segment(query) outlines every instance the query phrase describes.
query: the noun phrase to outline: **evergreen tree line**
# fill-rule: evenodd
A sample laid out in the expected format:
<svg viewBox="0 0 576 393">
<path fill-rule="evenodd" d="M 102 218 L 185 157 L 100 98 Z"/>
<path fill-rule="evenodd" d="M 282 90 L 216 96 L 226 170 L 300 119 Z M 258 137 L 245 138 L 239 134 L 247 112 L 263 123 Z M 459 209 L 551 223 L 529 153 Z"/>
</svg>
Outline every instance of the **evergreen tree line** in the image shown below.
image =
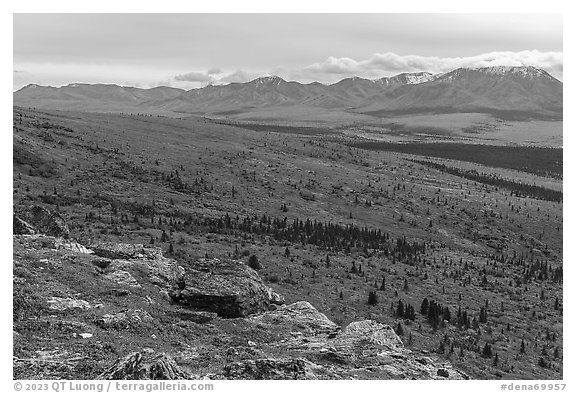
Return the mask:
<svg viewBox="0 0 576 393">
<path fill-rule="evenodd" d="M 563 192 L 552 190 L 541 186 L 531 185 L 502 178 L 495 174 L 480 173 L 475 170 L 466 170 L 437 163 L 421 160 L 410 160 L 413 162 L 433 168 L 441 171 L 447 173 L 468 179 L 477 182 L 498 187 L 506 188 L 511 191 L 511 196 L 522 197 L 527 197 L 556 202 L 562 202 L 563 198 Z"/>
</svg>

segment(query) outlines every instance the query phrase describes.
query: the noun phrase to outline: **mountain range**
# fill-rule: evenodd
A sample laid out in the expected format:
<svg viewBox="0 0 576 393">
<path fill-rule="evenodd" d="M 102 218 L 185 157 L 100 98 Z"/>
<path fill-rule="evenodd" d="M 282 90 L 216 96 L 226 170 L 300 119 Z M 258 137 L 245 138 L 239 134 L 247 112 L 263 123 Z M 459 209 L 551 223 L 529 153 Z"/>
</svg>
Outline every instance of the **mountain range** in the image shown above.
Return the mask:
<svg viewBox="0 0 576 393">
<path fill-rule="evenodd" d="M 353 77 L 328 85 L 317 82 L 305 84 L 293 81 L 287 81 L 277 76 L 262 77 L 245 83 L 232 83 L 225 85 L 211 85 L 201 88 L 186 90 L 170 87 L 158 87 L 147 89 L 106 84 L 85 84 L 75 83 L 60 87 L 41 86 L 33 84 L 25 86 L 13 94 L 14 105 L 51 109 L 74 110 L 104 112 L 183 113 L 217 115 L 231 114 L 273 107 L 302 106 L 367 114 L 384 117 L 400 114 L 475 112 L 512 115 L 516 117 L 533 118 L 562 119 L 563 106 L 563 83 L 542 69 L 531 66 L 495 66 L 480 68 L 459 68 L 443 74 L 434 74 L 426 72 L 406 73 L 374 80 Z"/>
</svg>

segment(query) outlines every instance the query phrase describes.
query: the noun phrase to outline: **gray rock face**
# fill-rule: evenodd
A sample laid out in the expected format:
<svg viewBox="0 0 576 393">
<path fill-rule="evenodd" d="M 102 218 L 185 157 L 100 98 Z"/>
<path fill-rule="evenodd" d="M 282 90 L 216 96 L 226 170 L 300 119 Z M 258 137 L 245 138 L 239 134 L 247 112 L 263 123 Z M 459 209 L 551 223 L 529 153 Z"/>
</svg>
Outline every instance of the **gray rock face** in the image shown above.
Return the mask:
<svg viewBox="0 0 576 393">
<path fill-rule="evenodd" d="M 200 259 L 185 274 L 179 288 L 171 292 L 170 296 L 175 301 L 189 308 L 214 312 L 223 317 L 244 317 L 248 315 L 269 310 L 271 302 L 269 288 L 263 284 L 257 273 L 245 265 L 234 260 Z"/>
<path fill-rule="evenodd" d="M 97 379 L 106 380 L 169 380 L 192 379 L 190 375 L 180 369 L 173 359 L 169 356 L 165 354 L 150 355 L 140 352 L 133 352 L 118 361 L 97 377 Z"/>
</svg>

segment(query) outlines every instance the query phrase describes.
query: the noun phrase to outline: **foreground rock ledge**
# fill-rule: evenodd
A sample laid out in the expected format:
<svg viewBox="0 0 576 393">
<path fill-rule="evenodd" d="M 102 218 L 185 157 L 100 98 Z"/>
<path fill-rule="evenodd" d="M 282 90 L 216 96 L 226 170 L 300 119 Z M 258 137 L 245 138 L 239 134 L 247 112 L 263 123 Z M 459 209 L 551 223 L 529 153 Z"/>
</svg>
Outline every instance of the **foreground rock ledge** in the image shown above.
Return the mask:
<svg viewBox="0 0 576 393">
<path fill-rule="evenodd" d="M 178 288 L 170 293 L 171 298 L 176 302 L 188 308 L 214 312 L 223 317 L 243 317 L 253 314 L 268 311 L 271 305 L 283 302 L 283 298 L 276 294 L 263 284 L 257 273 L 252 269 L 240 262 L 233 260 L 199 259 L 191 268 L 187 270 Z"/>
</svg>

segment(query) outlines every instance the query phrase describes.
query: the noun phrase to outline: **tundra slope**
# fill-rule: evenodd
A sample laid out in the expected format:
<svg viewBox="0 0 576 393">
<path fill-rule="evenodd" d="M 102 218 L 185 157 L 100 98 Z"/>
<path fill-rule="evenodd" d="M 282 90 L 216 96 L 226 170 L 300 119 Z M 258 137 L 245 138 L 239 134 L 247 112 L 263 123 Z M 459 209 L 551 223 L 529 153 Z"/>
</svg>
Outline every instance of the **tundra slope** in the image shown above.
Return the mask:
<svg viewBox="0 0 576 393">
<path fill-rule="evenodd" d="M 14 108 L 14 200 L 16 212 L 40 205 L 59 211 L 69 225 L 70 235 L 84 245 L 108 242 L 153 245 L 184 268 L 202 258 L 246 261 L 253 255 L 260 261 L 262 282 L 284 296 L 288 304 L 305 300 L 341 327 L 365 319 L 394 327 L 406 347 L 423 356 L 434 354 L 474 378 L 561 379 L 562 372 L 562 203 L 512 195 L 508 190 L 472 181 L 413 162 L 417 157 L 398 153 L 366 151 L 347 146 L 329 135 L 296 135 L 241 129 L 196 118 L 176 119 L 163 117 L 41 111 Z M 119 342 L 116 357 L 130 354 L 136 335 Z M 132 283 L 128 274 L 114 273 L 111 278 Z M 50 295 L 64 299 L 71 297 L 65 292 Z M 138 282 L 138 274 L 127 271 Z M 147 314 L 136 314 L 147 321 Z"/>
</svg>

